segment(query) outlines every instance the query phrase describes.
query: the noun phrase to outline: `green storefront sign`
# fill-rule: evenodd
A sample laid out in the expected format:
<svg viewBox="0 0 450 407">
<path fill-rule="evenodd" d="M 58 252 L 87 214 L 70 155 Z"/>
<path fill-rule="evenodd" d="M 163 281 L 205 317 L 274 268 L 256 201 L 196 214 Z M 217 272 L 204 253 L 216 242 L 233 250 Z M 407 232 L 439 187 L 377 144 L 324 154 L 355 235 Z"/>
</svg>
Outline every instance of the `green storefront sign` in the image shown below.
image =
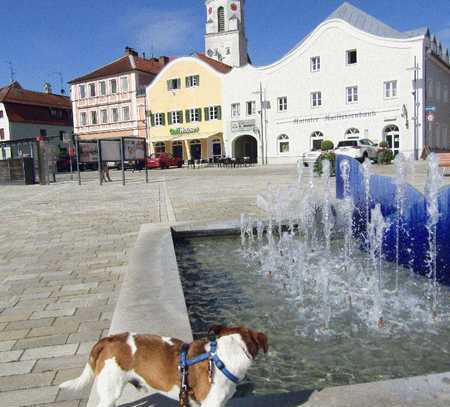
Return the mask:
<svg viewBox="0 0 450 407">
<path fill-rule="evenodd" d="M 199 127 L 195 128 L 184 128 L 181 127 L 177 128 L 171 128 L 169 131 L 171 136 L 178 136 L 188 134 L 195 134 L 200 132 L 200 131 Z"/>
</svg>

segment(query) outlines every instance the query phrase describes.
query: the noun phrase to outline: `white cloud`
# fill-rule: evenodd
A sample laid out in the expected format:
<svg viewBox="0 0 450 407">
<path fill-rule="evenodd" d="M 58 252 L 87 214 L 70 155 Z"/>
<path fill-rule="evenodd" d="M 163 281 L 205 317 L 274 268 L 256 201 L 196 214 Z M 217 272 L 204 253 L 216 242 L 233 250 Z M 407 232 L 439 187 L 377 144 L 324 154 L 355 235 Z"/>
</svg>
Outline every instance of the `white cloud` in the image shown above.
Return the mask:
<svg viewBox="0 0 450 407">
<path fill-rule="evenodd" d="M 134 41 L 133 44 L 138 50 L 145 51 L 149 54 L 152 53 L 157 54 L 189 53 L 194 50 L 199 39 L 202 39 L 202 31 L 203 25 L 196 20 L 199 18 L 187 10 L 166 11 L 154 9 L 146 9 L 138 11 L 139 13 L 127 19 L 127 27 Z"/>
</svg>

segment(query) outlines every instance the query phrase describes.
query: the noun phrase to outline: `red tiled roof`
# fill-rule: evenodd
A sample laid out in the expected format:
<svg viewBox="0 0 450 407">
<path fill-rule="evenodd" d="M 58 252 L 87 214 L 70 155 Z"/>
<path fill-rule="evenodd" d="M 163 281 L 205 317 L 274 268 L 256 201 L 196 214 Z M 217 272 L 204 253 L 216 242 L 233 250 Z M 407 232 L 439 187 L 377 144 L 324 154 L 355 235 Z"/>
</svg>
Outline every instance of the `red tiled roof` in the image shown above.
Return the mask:
<svg viewBox="0 0 450 407">
<path fill-rule="evenodd" d="M 46 106 L 27 105 L 18 103 L 4 103 L 5 109 L 10 122 L 21 123 L 48 124 L 47 125 L 63 126 L 72 127 L 73 125 L 71 110 L 67 109 L 55 108 L 52 115 L 50 107 Z"/>
<path fill-rule="evenodd" d="M 127 54 L 119 59 L 92 72 L 83 76 L 74 79 L 69 82 L 70 84 L 77 83 L 120 74 L 136 70 L 152 74 L 157 75 L 170 60 L 169 58 L 165 57 L 165 59 L 160 62 L 160 60 L 156 58 L 149 59 L 145 59 L 133 54 Z"/>
<path fill-rule="evenodd" d="M 218 61 L 211 58 L 202 53 L 197 53 L 196 56 L 200 59 L 208 64 L 214 69 L 222 73 L 226 73 L 230 72 L 233 68 L 230 66 Z"/>
<path fill-rule="evenodd" d="M 6 87 L 0 88 L 0 102 L 6 103 L 7 102 L 17 104 L 22 104 L 34 106 L 42 106 L 66 109 L 72 109 L 72 105 L 69 97 L 53 94 L 31 91 L 22 88 L 18 82 L 15 81 Z"/>
</svg>

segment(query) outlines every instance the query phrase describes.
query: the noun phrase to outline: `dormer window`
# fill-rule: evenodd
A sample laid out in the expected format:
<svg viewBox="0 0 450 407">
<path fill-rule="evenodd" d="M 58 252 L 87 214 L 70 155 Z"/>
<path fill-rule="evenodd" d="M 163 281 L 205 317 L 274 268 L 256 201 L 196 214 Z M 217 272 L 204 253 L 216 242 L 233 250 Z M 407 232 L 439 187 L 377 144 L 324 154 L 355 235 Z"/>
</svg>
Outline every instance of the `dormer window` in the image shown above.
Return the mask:
<svg viewBox="0 0 450 407">
<path fill-rule="evenodd" d="M 225 30 L 225 14 L 224 7 L 219 7 L 217 12 L 218 18 L 218 32 L 224 32 Z"/>
</svg>

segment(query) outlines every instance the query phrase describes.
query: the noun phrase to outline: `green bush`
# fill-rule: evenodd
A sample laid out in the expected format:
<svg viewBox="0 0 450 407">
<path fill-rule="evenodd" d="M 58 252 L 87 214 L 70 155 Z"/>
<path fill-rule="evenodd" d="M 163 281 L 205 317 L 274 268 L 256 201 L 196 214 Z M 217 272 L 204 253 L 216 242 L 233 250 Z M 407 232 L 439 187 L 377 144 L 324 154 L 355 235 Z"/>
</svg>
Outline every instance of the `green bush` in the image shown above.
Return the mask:
<svg viewBox="0 0 450 407">
<path fill-rule="evenodd" d="M 321 149 L 322 151 L 326 151 L 333 150 L 334 149 L 334 145 L 332 141 L 330 140 L 323 140 L 321 143 Z"/>
<path fill-rule="evenodd" d="M 392 150 L 388 149 L 383 149 L 378 152 L 378 160 L 377 160 L 379 164 L 390 164 L 394 158 L 394 154 L 393 154 Z"/>
<path fill-rule="evenodd" d="M 314 164 L 314 172 L 319 175 L 322 175 L 322 160 L 326 160 L 330 161 L 331 169 L 331 176 L 335 176 L 336 157 L 335 153 L 331 151 L 326 151 L 321 154 L 318 158 Z"/>
<path fill-rule="evenodd" d="M 388 143 L 386 141 L 382 141 L 379 143 L 379 147 L 383 149 L 389 148 L 388 147 Z"/>
</svg>

